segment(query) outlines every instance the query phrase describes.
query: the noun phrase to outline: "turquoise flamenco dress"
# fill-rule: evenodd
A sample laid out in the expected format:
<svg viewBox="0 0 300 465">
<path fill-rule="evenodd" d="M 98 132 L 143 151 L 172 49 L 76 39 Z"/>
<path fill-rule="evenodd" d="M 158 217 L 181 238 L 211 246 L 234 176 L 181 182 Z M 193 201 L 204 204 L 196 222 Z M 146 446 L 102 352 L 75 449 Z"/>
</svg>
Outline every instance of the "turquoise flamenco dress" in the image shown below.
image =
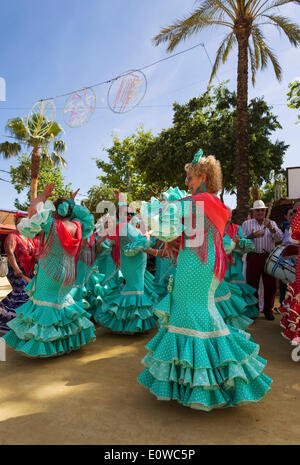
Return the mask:
<svg viewBox="0 0 300 465">
<path fill-rule="evenodd" d="M 246 306 L 243 315 L 247 317 L 254 318 L 259 316 L 259 311 L 257 305 L 257 299 L 254 295 L 255 291 L 253 287 L 246 283 L 243 273 L 243 267 L 242 258 L 243 254 L 253 251 L 255 247 L 254 243 L 250 239 L 246 239 L 244 235 L 241 227 L 236 225 L 235 232 L 232 233 L 232 238 L 228 235 L 224 236 L 223 242 L 226 253 L 232 257 L 231 263 L 228 267 L 224 278 L 230 287 L 239 288 L 239 293 L 246 302 Z M 237 234 L 241 237 L 238 248 L 235 243 L 232 239 Z"/>
<path fill-rule="evenodd" d="M 246 316 L 245 313 L 247 305 L 240 290 L 235 286 L 229 284 L 223 279 L 220 283 L 216 290 L 215 295 L 215 303 L 218 310 L 225 322 L 227 324 L 238 329 L 245 330 L 253 323 L 253 320 Z"/>
<path fill-rule="evenodd" d="M 107 238 L 101 243 L 101 251 L 97 250 L 97 256 L 95 264 L 102 279 L 94 286 L 96 287 L 101 286 L 101 291 L 94 288 L 94 293 L 102 296 L 101 302 L 98 302 L 96 310 L 98 315 L 101 310 L 102 305 L 103 301 L 103 298 L 120 291 L 124 284 L 124 279 L 120 269 L 116 267 L 116 265 L 111 255 L 112 251 L 112 247 L 114 242 L 111 239 Z"/>
<path fill-rule="evenodd" d="M 10 330 L 3 338 L 7 344 L 24 355 L 31 357 L 49 357 L 62 355 L 78 349 L 84 345 L 95 340 L 95 327 L 89 319 L 90 315 L 80 305 L 75 302 L 70 293 L 76 279 L 76 256 L 79 252 L 81 237 L 87 238 L 93 230 L 93 218 L 85 207 L 77 205 L 69 199 L 73 206 L 73 216 L 69 219 L 77 223 L 77 238 L 72 238 L 60 221 L 53 218 L 51 213 L 55 211 L 53 203 L 48 200 L 44 203 L 40 202 L 37 206 L 37 213 L 30 218 L 23 219 L 18 226 L 19 231 L 26 237 L 32 238 L 41 231 L 45 232 L 42 247 L 39 257 L 36 275 L 25 289 L 30 299 L 16 310 L 17 316 L 9 324 Z M 77 252 L 66 250 L 66 243 L 62 242 L 62 230 L 66 240 L 76 243 Z"/>
<path fill-rule="evenodd" d="M 176 260 L 171 259 L 167 257 L 162 258 L 160 257 L 156 257 L 156 266 L 154 282 L 154 288 L 156 293 L 159 297 L 159 301 L 166 296 L 168 292 L 168 287 L 170 276 L 172 275 L 174 279 L 176 272 Z"/>
<path fill-rule="evenodd" d="M 151 207 L 151 228 L 156 236 L 167 242 L 181 236 L 182 245 L 179 251 L 177 262 L 177 269 L 172 292 L 153 308 L 161 323 L 159 331 L 146 346 L 148 353 L 142 361 L 146 367 L 138 377 L 138 381 L 160 400 L 176 400 L 185 406 L 205 411 L 224 407 L 239 406 L 259 401 L 270 389 L 271 379 L 262 372 L 267 362 L 259 356 L 259 346 L 250 340 L 250 335 L 226 324 L 217 309 L 214 300 L 216 289 L 225 272 L 222 245 L 223 232 L 228 216 L 227 210 L 218 198 L 207 193 L 197 195 L 189 199 L 171 203 L 164 208 L 160 202 L 151 199 L 151 204 L 142 205 L 141 214 L 147 218 Z M 187 240 L 191 233 L 190 221 L 194 215 L 193 211 L 200 204 L 196 200 L 203 202 L 204 227 L 201 244 L 197 246 L 186 246 Z M 193 204 L 193 208 L 182 208 L 185 202 Z"/>
<path fill-rule="evenodd" d="M 157 320 L 153 313 L 153 301 L 149 295 L 156 294 L 150 288 L 151 283 L 148 281 L 148 291 L 146 291 L 144 278 L 147 260 L 147 255 L 145 251 L 148 247 L 149 242 L 147 238 L 142 235 L 141 232 L 129 223 L 119 223 L 119 229 L 120 251 L 120 266 L 122 274 L 125 280 L 124 286 L 111 293 L 103 298 L 103 304 L 95 314 L 95 321 L 105 327 L 110 329 L 115 332 L 130 334 L 140 333 L 154 328 L 157 324 Z"/>
<path fill-rule="evenodd" d="M 77 276 L 75 284 L 70 293 L 74 300 L 79 304 L 93 316 L 98 306 L 102 301 L 102 297 L 104 293 L 104 289 L 100 284 L 103 280 L 105 276 L 99 272 L 96 262 L 97 257 L 96 242 L 96 237 L 93 232 L 88 241 L 82 246 L 77 264 Z"/>
</svg>

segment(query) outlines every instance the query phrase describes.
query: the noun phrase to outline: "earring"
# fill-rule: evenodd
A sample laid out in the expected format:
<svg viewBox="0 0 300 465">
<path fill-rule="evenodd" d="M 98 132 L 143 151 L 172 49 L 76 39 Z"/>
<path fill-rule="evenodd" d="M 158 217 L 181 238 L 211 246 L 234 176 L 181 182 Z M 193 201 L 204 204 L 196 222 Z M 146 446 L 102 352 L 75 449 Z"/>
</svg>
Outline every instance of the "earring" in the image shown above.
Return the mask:
<svg viewBox="0 0 300 465">
<path fill-rule="evenodd" d="M 206 186 L 205 185 L 203 181 L 202 181 L 199 187 L 198 188 L 196 193 L 198 194 L 199 193 L 207 192 Z"/>
</svg>

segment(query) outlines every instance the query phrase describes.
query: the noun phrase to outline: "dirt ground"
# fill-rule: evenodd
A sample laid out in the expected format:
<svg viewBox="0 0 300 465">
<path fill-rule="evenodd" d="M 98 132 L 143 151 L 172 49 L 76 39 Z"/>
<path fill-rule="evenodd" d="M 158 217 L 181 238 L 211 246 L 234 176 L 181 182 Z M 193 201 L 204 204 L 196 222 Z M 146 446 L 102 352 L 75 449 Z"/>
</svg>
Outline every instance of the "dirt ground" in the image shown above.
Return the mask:
<svg viewBox="0 0 300 465">
<path fill-rule="evenodd" d="M 300 362 L 292 362 L 290 344 L 280 335 L 279 318 L 276 314 L 276 321 L 266 321 L 262 316 L 255 321 L 250 330 L 255 340 L 261 347 L 260 355 L 269 361 L 264 372 L 273 379 L 272 391 L 258 403 L 244 407 L 220 409 L 207 413 L 186 408 L 175 402 L 158 401 L 149 391 L 139 385 L 136 378 L 142 370 L 141 360 L 146 353 L 144 346 L 154 334 L 131 336 L 114 335 L 102 328 L 96 329 L 97 340 L 77 352 L 54 359 L 28 359 L 7 347 L 7 362 L 0 362 L 1 383 L 0 394 L 0 445 L 25 444 L 31 445 L 56 444 L 147 445 L 173 445 L 280 444 L 300 444 Z M 0 299 L 8 292 L 9 287 L 5 279 L 0 279 Z"/>
</svg>

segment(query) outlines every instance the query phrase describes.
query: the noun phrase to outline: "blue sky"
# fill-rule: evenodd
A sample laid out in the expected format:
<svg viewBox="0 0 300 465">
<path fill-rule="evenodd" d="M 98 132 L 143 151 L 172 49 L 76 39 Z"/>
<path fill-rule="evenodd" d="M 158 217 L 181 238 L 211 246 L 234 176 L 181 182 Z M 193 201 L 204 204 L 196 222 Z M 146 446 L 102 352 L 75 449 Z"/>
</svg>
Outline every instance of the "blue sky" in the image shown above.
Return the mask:
<svg viewBox="0 0 300 465">
<path fill-rule="evenodd" d="M 5 125 L 9 118 L 20 116 L 25 118 L 33 105 L 37 100 L 54 96 L 109 79 L 127 70 L 141 67 L 167 56 L 165 44 L 155 48 L 150 40 L 164 26 L 168 25 L 192 11 L 196 5 L 194 0 L 88 0 L 52 0 L 46 3 L 35 0 L 20 0 L 16 3 L 5 2 L 1 9 L 2 39 L 0 76 L 6 80 L 6 102 L 0 102 L 0 127 L 1 141 L 5 140 Z M 111 145 L 113 132 L 122 138 L 133 133 L 142 124 L 146 130 L 152 129 L 155 134 L 172 123 L 172 102 L 183 103 L 205 91 L 211 71 L 211 66 L 203 48 L 199 47 L 188 52 L 156 65 L 145 71 L 148 82 L 148 90 L 140 106 L 129 113 L 118 115 L 110 111 L 106 104 L 107 86 L 96 87 L 97 108 L 89 123 L 79 128 L 70 128 L 64 124 L 61 112 L 66 98 L 55 99 L 56 119 L 65 129 L 64 139 L 67 145 L 65 156 L 69 166 L 62 171 L 67 182 L 71 182 L 74 188 L 80 187 L 83 196 L 93 184 L 97 184 L 96 176 L 100 174 L 93 159 L 98 158 L 106 159 L 106 154 L 102 149 Z M 289 82 L 300 75 L 300 49 L 292 48 L 287 39 L 274 28 L 266 26 L 264 31 L 283 68 L 283 81 L 278 83 L 271 67 L 257 74 L 257 82 L 254 88 L 249 82 L 249 97 L 262 96 L 271 104 L 283 128 L 272 136 L 290 144 L 283 166 L 300 166 L 299 145 L 300 125 L 296 126 L 297 112 L 286 107 L 286 96 Z M 203 41 L 213 61 L 219 43 L 227 31 L 217 28 L 212 31 L 204 31 L 178 46 L 176 53 Z M 221 66 L 215 84 L 222 80 L 230 80 L 228 85 L 231 90 L 236 89 L 236 54 L 232 53 L 226 65 Z M 0 208 L 13 208 L 13 202 L 17 194 L 9 183 L 0 182 Z M 281 9 L 281 13 L 300 24 L 300 8 L 290 5 Z M 0 160 L 1 169 L 8 170 L 11 164 L 16 165 L 16 160 Z M 231 207 L 235 207 L 235 196 L 227 196 L 224 201 Z M 9 175 L 2 173 L 0 177 L 8 179 Z"/>
</svg>

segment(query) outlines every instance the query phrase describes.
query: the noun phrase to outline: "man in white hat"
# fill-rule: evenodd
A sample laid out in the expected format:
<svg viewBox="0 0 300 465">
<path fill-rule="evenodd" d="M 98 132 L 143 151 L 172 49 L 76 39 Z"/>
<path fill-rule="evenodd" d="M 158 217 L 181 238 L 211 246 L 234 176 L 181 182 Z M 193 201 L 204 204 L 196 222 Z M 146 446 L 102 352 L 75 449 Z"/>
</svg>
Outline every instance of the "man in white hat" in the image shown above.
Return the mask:
<svg viewBox="0 0 300 465">
<path fill-rule="evenodd" d="M 283 234 L 275 222 L 265 218 L 266 214 L 267 208 L 262 200 L 258 200 L 254 202 L 252 209 L 253 218 L 245 221 L 241 227 L 246 238 L 252 239 L 255 245 L 255 250 L 247 254 L 246 282 L 256 289 L 255 297 L 258 298 L 258 292 L 260 277 L 262 277 L 264 292 L 264 307 L 263 311 L 267 320 L 274 320 L 272 309 L 273 309 L 277 285 L 276 279 L 270 275 L 264 272 L 264 266 L 270 252 L 275 246 L 275 242 L 282 240 Z"/>
</svg>

